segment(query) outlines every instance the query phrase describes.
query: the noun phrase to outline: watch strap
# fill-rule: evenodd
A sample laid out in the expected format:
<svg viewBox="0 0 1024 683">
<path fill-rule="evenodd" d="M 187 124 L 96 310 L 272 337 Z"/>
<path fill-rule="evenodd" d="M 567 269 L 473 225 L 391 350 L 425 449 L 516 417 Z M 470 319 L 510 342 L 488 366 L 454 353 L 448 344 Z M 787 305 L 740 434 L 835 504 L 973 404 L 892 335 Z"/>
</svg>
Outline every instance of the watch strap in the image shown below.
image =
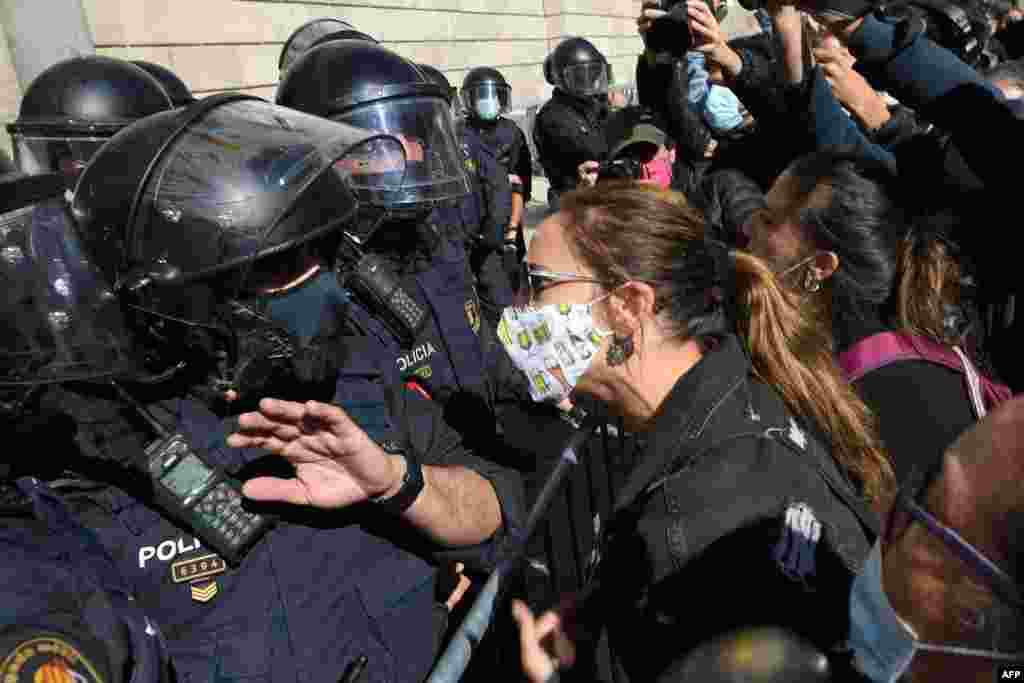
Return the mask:
<svg viewBox="0 0 1024 683">
<path fill-rule="evenodd" d="M 425 487 L 424 477 L 422 467 L 416 459 L 411 457 L 406 453 L 401 453 L 406 462 L 406 469 L 401 486 L 397 493 L 387 498 L 375 498 L 370 500 L 380 509 L 392 514 L 399 515 L 403 513 L 413 504 Z"/>
</svg>

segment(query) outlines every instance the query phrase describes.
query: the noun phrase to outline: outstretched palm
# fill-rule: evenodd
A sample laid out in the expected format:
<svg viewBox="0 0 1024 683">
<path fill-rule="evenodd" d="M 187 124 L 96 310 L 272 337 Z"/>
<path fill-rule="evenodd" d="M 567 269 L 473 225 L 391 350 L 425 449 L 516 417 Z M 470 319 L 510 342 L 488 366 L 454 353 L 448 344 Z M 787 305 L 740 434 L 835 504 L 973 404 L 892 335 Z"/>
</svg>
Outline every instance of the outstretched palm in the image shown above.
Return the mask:
<svg viewBox="0 0 1024 683">
<path fill-rule="evenodd" d="M 260 402 L 259 411 L 239 416 L 239 432 L 228 436 L 228 445 L 237 448 L 257 447 L 281 455 L 295 467 L 295 478 L 258 477 L 244 483 L 243 493 L 252 500 L 282 502 L 326 508 L 342 508 L 384 493 L 396 483 L 397 471 L 392 458 L 367 436 L 340 408 L 316 402 L 302 403 L 265 399 Z"/>
</svg>

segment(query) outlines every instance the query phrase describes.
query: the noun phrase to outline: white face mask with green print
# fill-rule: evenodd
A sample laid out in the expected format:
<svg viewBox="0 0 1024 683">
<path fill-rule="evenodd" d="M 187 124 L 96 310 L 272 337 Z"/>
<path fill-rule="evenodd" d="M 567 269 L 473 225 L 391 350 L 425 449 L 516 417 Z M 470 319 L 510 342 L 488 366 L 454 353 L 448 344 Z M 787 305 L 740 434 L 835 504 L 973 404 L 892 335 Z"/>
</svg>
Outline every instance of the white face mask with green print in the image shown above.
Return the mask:
<svg viewBox="0 0 1024 683">
<path fill-rule="evenodd" d="M 509 307 L 504 310 L 497 329 L 498 336 L 514 363 L 528 377 L 531 396 L 537 402 L 559 402 L 569 397 L 581 377 L 587 372 L 603 340 L 610 332 L 598 328 L 593 320 L 592 306 L 609 295 L 605 295 L 587 304 L 561 304 L 530 308 Z M 561 379 L 551 371 L 560 370 Z"/>
</svg>

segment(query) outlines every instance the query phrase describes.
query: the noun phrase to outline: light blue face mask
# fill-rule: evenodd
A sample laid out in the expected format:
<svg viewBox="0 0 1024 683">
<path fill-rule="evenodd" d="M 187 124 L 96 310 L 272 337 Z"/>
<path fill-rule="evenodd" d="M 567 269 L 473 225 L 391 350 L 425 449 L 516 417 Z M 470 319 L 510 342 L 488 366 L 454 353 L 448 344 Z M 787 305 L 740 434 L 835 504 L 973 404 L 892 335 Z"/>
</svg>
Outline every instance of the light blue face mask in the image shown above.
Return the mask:
<svg viewBox="0 0 1024 683">
<path fill-rule="evenodd" d="M 983 658 L 997 661 L 1024 662 L 1024 655 L 922 642 L 907 623 L 901 619 L 887 598 L 883 585 L 881 545 L 879 540 L 874 546 L 861 572 L 853 582 L 850 598 L 850 617 L 851 627 L 849 644 L 854 653 L 854 666 L 873 682 L 895 683 L 909 668 L 917 652 L 922 651 Z"/>
<path fill-rule="evenodd" d="M 280 294 L 266 297 L 265 315 L 275 322 L 281 325 L 303 342 L 307 343 L 315 338 L 325 330 L 330 330 L 345 314 L 345 308 L 350 299 L 349 293 L 343 289 L 336 274 L 330 271 L 322 271 L 301 285 Z"/>
<path fill-rule="evenodd" d="M 497 97 L 488 97 L 477 100 L 475 107 L 476 112 L 479 117 L 484 120 L 494 120 L 498 117 L 501 108 L 500 103 Z"/>
</svg>

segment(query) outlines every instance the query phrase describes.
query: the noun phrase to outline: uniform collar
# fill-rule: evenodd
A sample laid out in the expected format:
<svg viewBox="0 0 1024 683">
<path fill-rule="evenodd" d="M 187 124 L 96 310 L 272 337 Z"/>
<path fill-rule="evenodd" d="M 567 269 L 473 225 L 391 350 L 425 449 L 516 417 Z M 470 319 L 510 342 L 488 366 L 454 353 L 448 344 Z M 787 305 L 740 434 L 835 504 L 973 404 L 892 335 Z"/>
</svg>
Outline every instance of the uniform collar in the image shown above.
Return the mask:
<svg viewBox="0 0 1024 683">
<path fill-rule="evenodd" d="M 734 335 L 728 335 L 717 339 L 714 349 L 706 351 L 700 361 L 680 377 L 652 419 L 650 428 L 645 434 L 647 442 L 642 459 L 630 475 L 616 502 L 616 511 L 632 504 L 653 480 L 663 475 L 678 455 L 682 444 L 700 437 L 714 412 L 721 404 L 726 396 L 745 380 L 750 370 L 749 362 Z"/>
</svg>

